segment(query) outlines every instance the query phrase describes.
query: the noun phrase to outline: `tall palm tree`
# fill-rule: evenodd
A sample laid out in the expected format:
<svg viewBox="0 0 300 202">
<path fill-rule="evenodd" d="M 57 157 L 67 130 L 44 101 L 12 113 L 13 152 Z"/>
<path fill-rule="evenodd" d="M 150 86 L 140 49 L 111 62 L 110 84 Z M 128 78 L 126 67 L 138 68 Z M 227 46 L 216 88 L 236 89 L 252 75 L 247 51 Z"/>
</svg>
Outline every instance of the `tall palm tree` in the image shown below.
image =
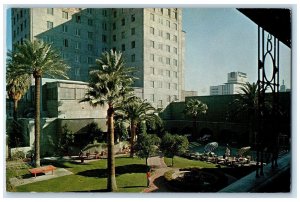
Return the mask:
<svg viewBox="0 0 300 202">
<path fill-rule="evenodd" d="M 196 122 L 200 115 L 202 114 L 206 114 L 206 113 L 208 109 L 207 105 L 203 103 L 199 100 L 195 99 L 191 99 L 187 101 L 185 106 L 184 113 L 188 116 L 192 117 L 193 121 L 193 138 L 196 138 Z"/>
<path fill-rule="evenodd" d="M 107 191 L 117 191 L 117 186 L 115 176 L 115 168 L 114 145 L 114 120 L 115 106 L 123 101 L 127 95 L 133 92 L 133 88 L 131 86 L 133 83 L 133 77 L 130 76 L 133 70 L 132 68 L 126 68 L 124 60 L 122 53 L 111 50 L 110 52 L 105 52 L 101 55 L 99 59 L 96 59 L 96 69 L 90 72 L 89 88 L 86 94 L 86 97 L 80 102 L 88 101 L 92 106 L 103 105 L 107 104 L 108 106 L 107 112 L 108 142 L 108 155 L 107 162 L 108 168 Z"/>
<path fill-rule="evenodd" d="M 63 78 L 67 78 L 67 71 L 69 68 L 61 58 L 58 52 L 49 44 L 42 41 L 38 40 L 31 41 L 25 40 L 23 44 L 16 45 L 14 51 L 8 53 L 8 60 L 13 62 L 16 65 L 14 69 L 15 75 L 19 76 L 24 75 L 32 75 L 35 80 L 35 166 L 38 167 L 40 166 L 40 138 L 41 134 L 40 127 L 40 88 L 41 84 L 42 76 L 56 77 Z"/>
<path fill-rule="evenodd" d="M 144 123 L 147 122 L 153 123 L 154 122 L 159 124 L 163 123 L 162 122 L 160 118 L 156 113 L 156 109 L 149 103 L 145 101 L 143 101 L 139 98 L 134 96 L 127 99 L 126 102 L 122 103 L 122 105 L 117 108 L 116 109 L 116 114 L 129 122 L 130 126 L 130 134 L 131 132 L 130 142 L 131 146 L 130 155 L 132 158 L 134 155 L 134 145 L 136 141 L 136 133 L 138 124 Z"/>
<path fill-rule="evenodd" d="M 16 76 L 14 70 L 14 66 L 11 62 L 7 64 L 6 83 L 6 89 L 8 96 L 13 102 L 13 117 L 14 121 L 17 121 L 18 114 L 17 113 L 18 103 L 25 94 L 29 88 L 31 83 L 31 78 L 30 76 L 26 74 L 24 75 Z"/>
<path fill-rule="evenodd" d="M 240 92 L 237 96 L 237 98 L 233 101 L 232 106 L 232 115 L 230 116 L 238 116 L 242 115 L 248 117 L 249 119 L 249 124 L 250 136 L 249 138 L 251 143 L 254 136 L 255 120 L 257 116 L 258 110 L 258 84 L 256 83 L 250 83 L 248 82 L 246 83 L 240 87 Z"/>
</svg>

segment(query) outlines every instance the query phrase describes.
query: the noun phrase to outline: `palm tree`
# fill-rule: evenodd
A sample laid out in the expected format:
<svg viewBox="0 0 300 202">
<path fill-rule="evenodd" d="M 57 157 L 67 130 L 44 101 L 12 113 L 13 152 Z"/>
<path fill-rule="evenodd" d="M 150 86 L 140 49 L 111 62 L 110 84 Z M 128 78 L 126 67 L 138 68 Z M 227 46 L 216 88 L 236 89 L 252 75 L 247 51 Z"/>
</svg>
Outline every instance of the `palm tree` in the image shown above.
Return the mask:
<svg viewBox="0 0 300 202">
<path fill-rule="evenodd" d="M 99 59 L 96 60 L 96 70 L 91 71 L 90 74 L 89 88 L 86 94 L 86 96 L 81 102 L 89 101 L 92 106 L 102 105 L 107 104 L 108 106 L 107 112 L 108 142 L 108 155 L 107 162 L 108 168 L 107 191 L 117 191 L 117 186 L 115 176 L 115 171 L 114 144 L 114 120 L 115 106 L 123 101 L 127 95 L 133 92 L 131 85 L 133 84 L 133 79 L 130 75 L 133 69 L 131 68 L 126 68 L 124 60 L 122 53 L 111 50 L 110 52 L 104 52 Z"/>
<path fill-rule="evenodd" d="M 195 99 L 191 99 L 187 101 L 185 106 L 184 113 L 188 116 L 192 117 L 193 121 L 193 136 L 195 139 L 196 135 L 196 122 L 200 115 L 202 114 L 206 114 L 206 113 L 208 109 L 207 105 L 203 103 L 199 100 Z"/>
<path fill-rule="evenodd" d="M 13 62 L 16 66 L 15 65 L 14 71 L 16 76 L 27 75 L 32 75 L 35 80 L 35 166 L 38 167 L 40 166 L 40 138 L 41 134 L 40 127 L 40 89 L 42 77 L 44 75 L 55 78 L 55 77 L 68 78 L 66 73 L 69 68 L 61 58 L 58 52 L 53 49 L 51 45 L 42 41 L 37 40 L 31 41 L 25 40 L 22 44 L 16 45 L 14 51 L 8 53 L 8 60 Z"/>
<path fill-rule="evenodd" d="M 247 82 L 240 87 L 240 92 L 237 96 L 237 98 L 233 101 L 232 105 L 233 105 L 232 109 L 233 111 L 231 116 L 238 116 L 242 115 L 248 117 L 249 119 L 249 123 L 250 137 L 250 142 L 252 141 L 254 130 L 253 130 L 255 126 L 255 120 L 257 116 L 258 110 L 258 84 L 256 83 L 252 83 Z"/>
<path fill-rule="evenodd" d="M 131 146 L 130 155 L 132 158 L 134 155 L 134 145 L 136 141 L 136 133 L 138 124 L 149 122 L 153 123 L 154 122 L 159 124 L 163 123 L 162 122 L 160 118 L 156 113 L 156 109 L 149 103 L 145 101 L 143 101 L 139 98 L 134 96 L 127 99 L 126 102 L 122 103 L 122 105 L 117 108 L 116 109 L 116 114 L 129 122 L 130 126 L 130 134 L 131 132 L 130 142 Z"/>
<path fill-rule="evenodd" d="M 14 75 L 15 73 L 13 67 L 14 69 L 14 65 L 10 62 L 7 66 L 6 83 L 6 89 L 8 96 L 13 102 L 13 117 L 14 121 L 17 121 L 17 117 L 18 117 L 17 113 L 18 103 L 25 94 L 29 88 L 31 83 L 31 77 L 27 75 L 22 75 L 18 76 Z"/>
</svg>

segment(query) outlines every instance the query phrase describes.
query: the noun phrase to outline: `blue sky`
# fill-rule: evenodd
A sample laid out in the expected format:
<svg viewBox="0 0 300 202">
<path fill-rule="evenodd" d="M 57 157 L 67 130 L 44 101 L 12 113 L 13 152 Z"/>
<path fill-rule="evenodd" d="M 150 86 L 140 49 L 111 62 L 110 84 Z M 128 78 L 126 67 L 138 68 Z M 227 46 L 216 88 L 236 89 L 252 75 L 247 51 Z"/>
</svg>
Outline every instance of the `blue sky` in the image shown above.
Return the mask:
<svg viewBox="0 0 300 202">
<path fill-rule="evenodd" d="M 227 82 L 227 73 L 234 71 L 239 71 L 247 73 L 249 82 L 255 82 L 257 79 L 257 25 L 234 8 L 185 8 L 183 11 L 183 29 L 186 33 L 185 72 L 185 90 L 197 90 L 199 95 L 209 95 L 209 86 L 216 85 L 220 85 Z M 284 79 L 286 87 L 290 89 L 291 71 L 291 52 L 289 48 L 282 44 L 280 46 L 280 85 Z M 7 17 L 7 25 L 6 29 L 8 38 L 6 36 L 7 48 L 11 47 L 11 41 L 10 10 L 8 10 Z"/>
</svg>

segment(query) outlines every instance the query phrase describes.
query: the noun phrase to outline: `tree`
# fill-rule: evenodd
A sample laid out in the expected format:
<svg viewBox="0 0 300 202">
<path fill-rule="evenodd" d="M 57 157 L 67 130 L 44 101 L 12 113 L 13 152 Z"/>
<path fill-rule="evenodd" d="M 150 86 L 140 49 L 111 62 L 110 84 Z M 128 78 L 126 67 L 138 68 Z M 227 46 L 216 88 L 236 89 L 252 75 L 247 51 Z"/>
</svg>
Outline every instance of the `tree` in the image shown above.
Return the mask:
<svg viewBox="0 0 300 202">
<path fill-rule="evenodd" d="M 206 114 L 206 113 L 208 109 L 207 105 L 203 103 L 199 100 L 195 99 L 191 99 L 186 102 L 186 103 L 184 111 L 185 115 L 192 117 L 193 121 L 193 135 L 192 133 L 193 138 L 196 138 L 197 126 L 197 120 L 201 114 Z"/>
<path fill-rule="evenodd" d="M 30 41 L 26 40 L 22 43 L 24 44 L 15 45 L 15 49 L 8 53 L 8 61 L 12 61 L 14 65 L 14 74 L 18 77 L 24 75 L 33 76 L 35 80 L 35 142 L 35 167 L 40 167 L 40 139 L 41 135 L 40 126 L 41 121 L 40 118 L 40 95 L 40 88 L 43 75 L 44 76 L 52 77 L 67 78 L 67 71 L 69 68 L 61 58 L 59 53 L 49 44 L 39 40 Z"/>
<path fill-rule="evenodd" d="M 104 52 L 96 61 L 96 65 L 95 70 L 90 72 L 89 88 L 86 94 L 86 96 L 81 102 L 88 101 L 92 106 L 103 105 L 107 104 L 108 106 L 107 112 L 108 150 L 108 159 L 107 157 L 108 172 L 107 187 L 108 191 L 117 191 L 117 186 L 115 176 L 115 160 L 113 148 L 114 148 L 114 122 L 115 106 L 123 101 L 127 96 L 133 92 L 131 85 L 133 84 L 133 77 L 130 76 L 133 70 L 132 68 L 126 68 L 123 56 L 121 52 L 116 52 L 112 50 L 109 52 Z"/>
<path fill-rule="evenodd" d="M 185 153 L 187 151 L 189 144 L 188 140 L 186 136 L 174 135 L 168 133 L 164 135 L 161 141 L 160 148 L 166 157 L 172 158 L 172 167 L 174 164 L 174 156 L 177 155 L 181 155 Z"/>
<path fill-rule="evenodd" d="M 134 144 L 136 141 L 136 133 L 138 125 L 139 124 L 141 125 L 146 123 L 147 122 L 153 122 L 161 124 L 161 120 L 159 116 L 155 113 L 156 111 L 154 107 L 149 103 L 145 101 L 143 101 L 139 98 L 134 96 L 129 98 L 117 108 L 116 113 L 117 114 L 125 120 L 127 120 L 130 124 L 130 134 L 131 132 L 130 142 L 131 146 L 130 155 L 132 158 L 134 155 Z"/>
<path fill-rule="evenodd" d="M 8 61 L 7 67 L 6 82 L 6 89 L 8 96 L 13 102 L 13 115 L 14 121 L 17 121 L 18 116 L 17 113 L 18 103 L 25 94 L 29 88 L 31 83 L 31 79 L 29 75 L 26 74 L 24 75 L 17 76 L 15 71 L 14 70 L 14 66 L 13 61 Z"/>
<path fill-rule="evenodd" d="M 232 102 L 230 106 L 231 106 L 230 116 L 233 117 L 239 117 L 241 116 L 248 117 L 249 128 L 250 132 L 250 136 L 249 138 L 251 143 L 253 136 L 254 138 L 254 131 L 256 127 L 255 121 L 258 114 L 258 87 L 257 83 L 252 83 L 247 82 L 247 83 L 243 85 L 240 89 L 241 90 L 236 99 Z"/>
<path fill-rule="evenodd" d="M 141 158 L 145 158 L 146 164 L 147 167 L 148 165 L 148 158 L 155 154 L 156 151 L 160 142 L 160 138 L 155 135 L 151 134 L 141 134 L 137 140 L 136 145 L 135 143 L 135 148 L 137 156 Z"/>
</svg>

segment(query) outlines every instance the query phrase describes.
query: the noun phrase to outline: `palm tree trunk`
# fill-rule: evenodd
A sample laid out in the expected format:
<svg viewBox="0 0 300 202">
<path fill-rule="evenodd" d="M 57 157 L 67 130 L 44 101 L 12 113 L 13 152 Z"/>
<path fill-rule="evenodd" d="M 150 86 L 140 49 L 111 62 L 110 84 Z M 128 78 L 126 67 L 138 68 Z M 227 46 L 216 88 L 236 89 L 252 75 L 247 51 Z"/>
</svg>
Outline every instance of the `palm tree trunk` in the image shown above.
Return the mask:
<svg viewBox="0 0 300 202">
<path fill-rule="evenodd" d="M 13 102 L 13 117 L 14 121 L 17 121 L 18 113 L 17 115 L 18 101 L 20 100 L 14 99 Z"/>
<path fill-rule="evenodd" d="M 114 113 L 114 109 L 112 105 L 110 103 L 107 112 L 108 122 L 108 147 L 107 166 L 108 171 L 107 188 L 108 191 L 112 192 L 117 190 L 117 187 L 115 175 L 115 166 L 114 147 L 114 118 L 113 120 Z"/>
<path fill-rule="evenodd" d="M 40 92 L 41 76 L 35 76 L 35 143 L 35 167 L 40 167 L 40 135 L 41 137 L 40 123 L 41 119 L 40 114 Z"/>
<path fill-rule="evenodd" d="M 134 155 L 134 141 L 136 134 L 136 125 L 132 120 L 131 125 L 131 137 L 130 142 L 131 146 L 130 153 L 130 157 L 133 157 Z"/>
</svg>

